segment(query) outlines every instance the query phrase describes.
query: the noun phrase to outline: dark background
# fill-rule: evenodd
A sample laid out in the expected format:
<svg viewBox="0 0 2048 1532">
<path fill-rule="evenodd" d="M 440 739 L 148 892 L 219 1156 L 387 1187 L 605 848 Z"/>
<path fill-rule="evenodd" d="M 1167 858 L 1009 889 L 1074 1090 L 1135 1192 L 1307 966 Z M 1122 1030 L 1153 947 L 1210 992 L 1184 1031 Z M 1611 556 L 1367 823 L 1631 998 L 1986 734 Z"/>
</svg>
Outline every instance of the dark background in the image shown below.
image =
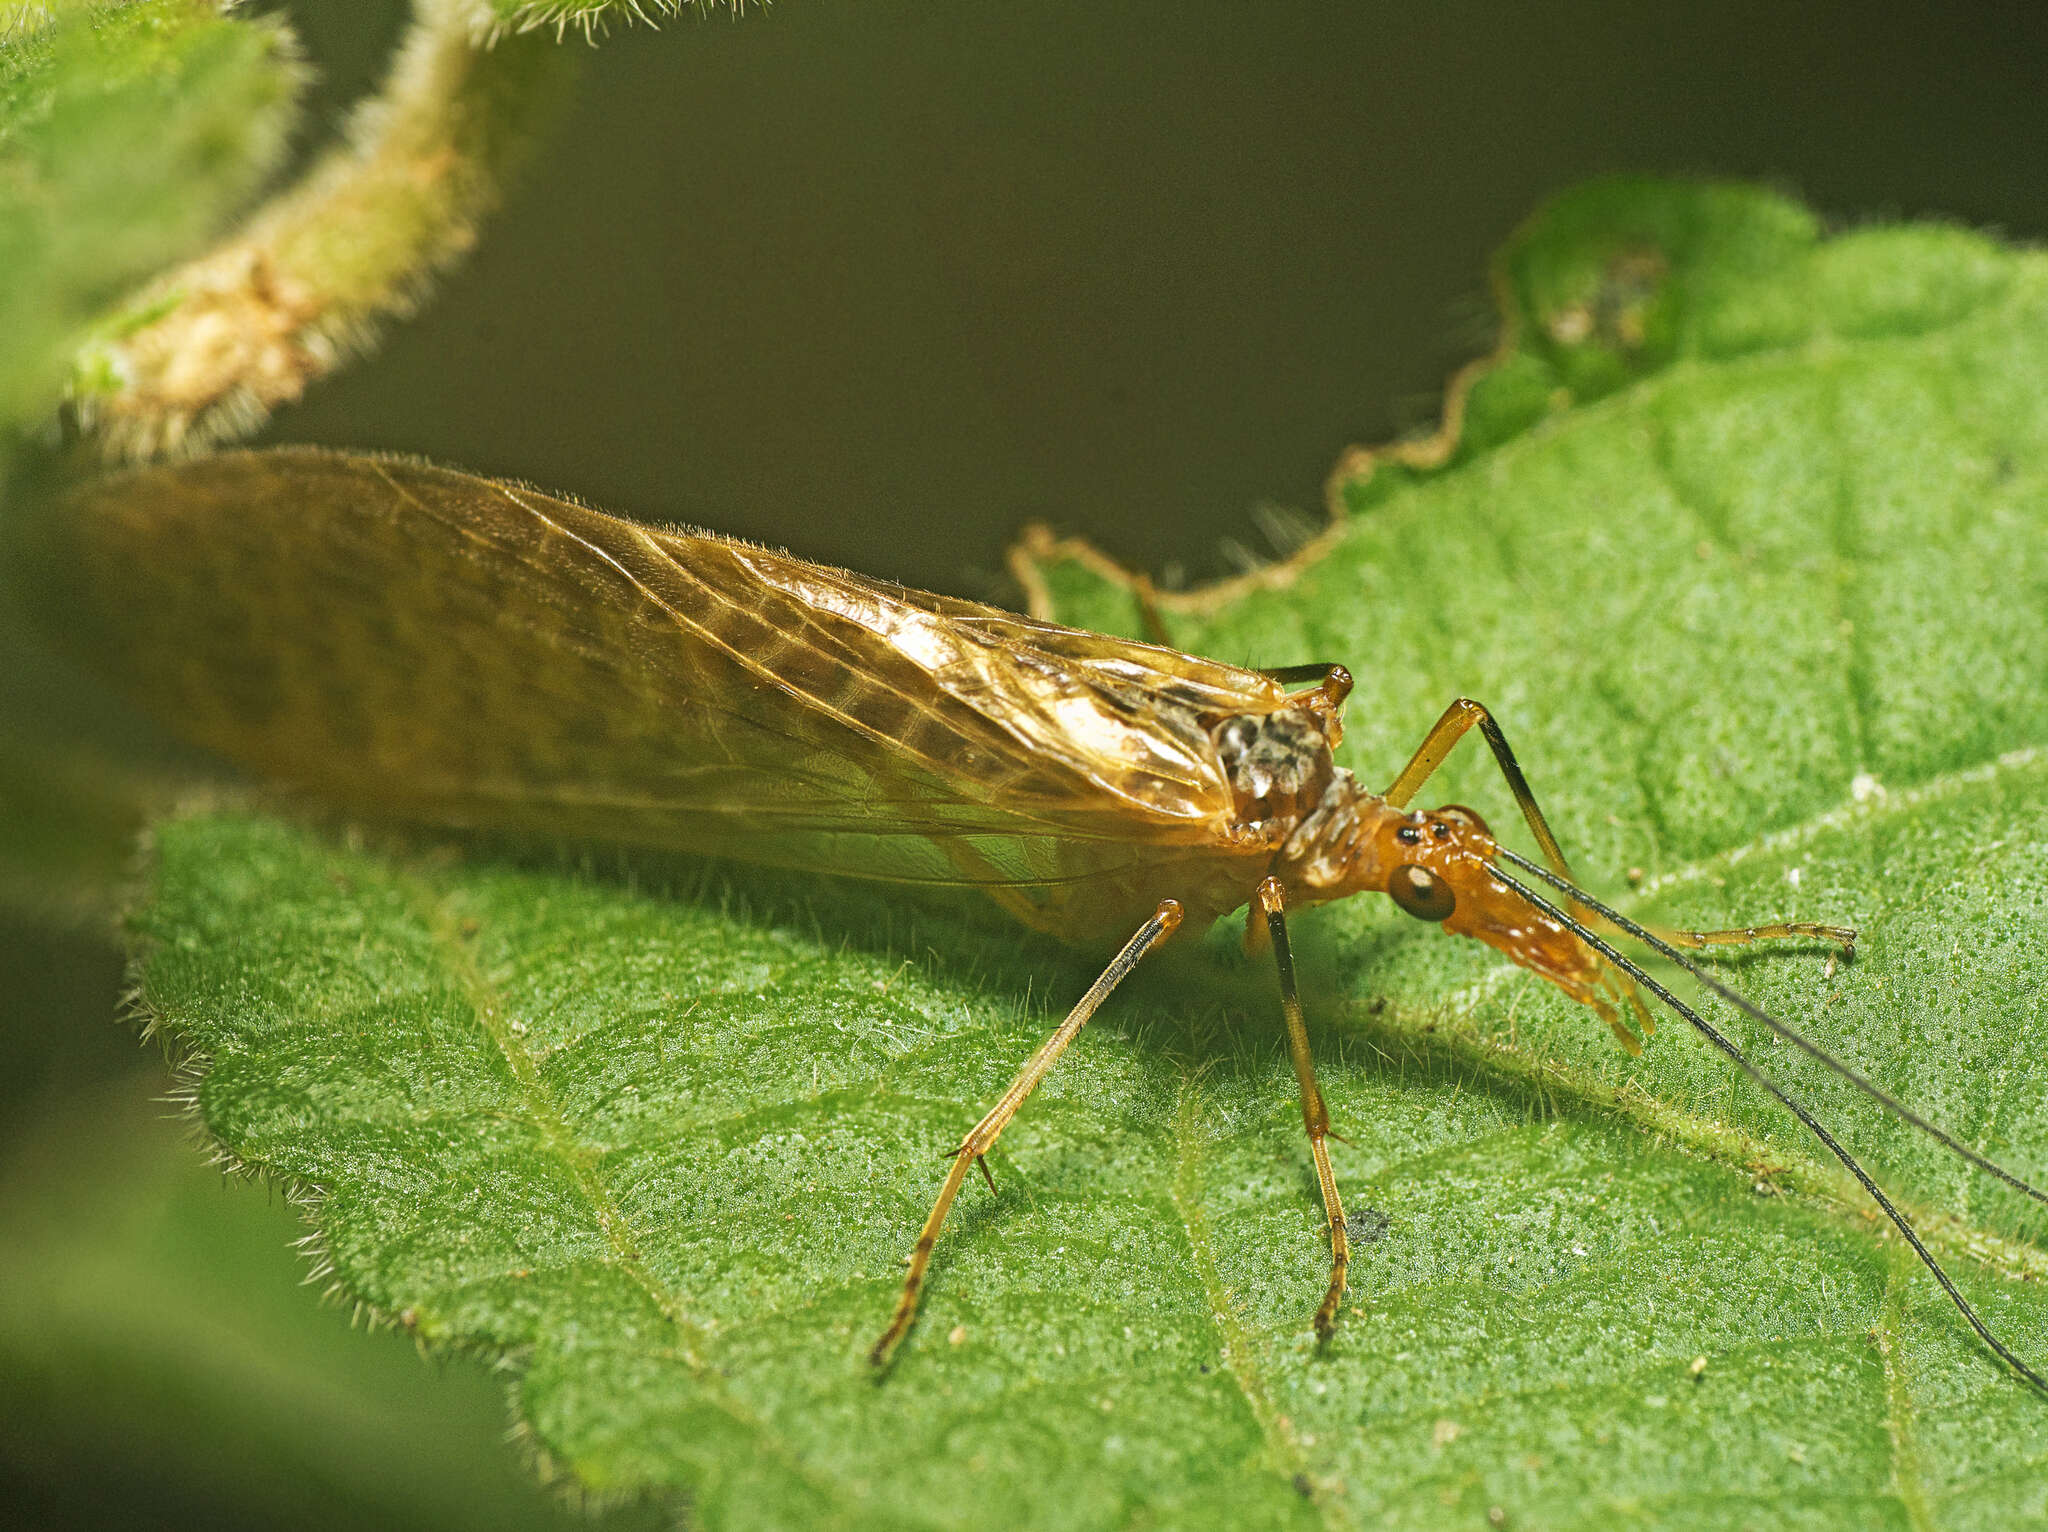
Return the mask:
<svg viewBox="0 0 2048 1532">
<path fill-rule="evenodd" d="M 771 7 L 615 32 L 592 54 L 577 104 L 537 156 L 476 257 L 417 322 L 275 425 L 273 439 L 402 449 L 576 493 L 604 507 L 763 539 L 830 562 L 961 594 L 987 594 L 1008 537 L 1034 517 L 1083 533 L 1169 579 L 1229 572 L 1224 539 L 1270 554 L 1252 511 L 1268 503 L 1322 518 L 1321 482 L 1342 448 L 1431 423 L 1444 377 L 1492 333 L 1483 275 L 1491 251 L 1549 193 L 1605 171 L 1656 170 L 1772 179 L 1836 219 L 1939 215 L 2033 239 L 2048 229 L 2048 19 L 2038 7 L 1789 6 L 1769 0 L 1700 6 L 1158 2 L 786 0 Z M 315 112 L 333 121 L 397 23 L 389 6 L 291 6 L 332 83 Z"/>
<path fill-rule="evenodd" d="M 1001 551 L 1027 519 L 1085 533 L 1171 583 L 1217 575 L 1321 515 L 1321 482 L 1342 448 L 1431 424 L 1443 377 L 1491 340 L 1484 264 L 1514 225 L 1550 192 L 1606 171 L 1649 170 L 1772 179 L 1836 220 L 1941 216 L 2035 240 L 2048 230 L 2048 9 L 1737 3 L 1711 7 L 1175 3 L 785 0 L 772 8 L 616 31 L 590 54 L 577 101 L 542 144 L 474 260 L 380 350 L 276 420 L 266 439 L 403 450 L 572 492 L 616 511 L 696 523 L 932 588 L 1001 598 Z M 168 1078 L 114 1023 L 121 957 L 95 925 L 0 922 L 0 1029 L 11 1071 L 0 1097 L 0 1217 L 30 1206 L 88 1228 L 120 1187 L 156 1235 L 91 1257 L 136 1335 L 237 1335 L 268 1372 L 207 1371 L 223 1340 L 156 1355 L 138 1337 L 85 1360 L 64 1352 L 35 1389 L 0 1398 L 0 1525 L 315 1526 L 442 1525 L 553 1518 L 504 1449 L 496 1384 L 469 1370 L 421 1366 L 399 1342 L 358 1338 L 295 1283 L 291 1213 L 259 1190 L 190 1173 L 151 1099 Z M 376 75 L 403 13 L 385 0 L 309 0 L 287 6 L 321 72 L 303 149 L 314 152 Z M 356 1437 L 296 1428 L 324 1402 Z"/>
</svg>

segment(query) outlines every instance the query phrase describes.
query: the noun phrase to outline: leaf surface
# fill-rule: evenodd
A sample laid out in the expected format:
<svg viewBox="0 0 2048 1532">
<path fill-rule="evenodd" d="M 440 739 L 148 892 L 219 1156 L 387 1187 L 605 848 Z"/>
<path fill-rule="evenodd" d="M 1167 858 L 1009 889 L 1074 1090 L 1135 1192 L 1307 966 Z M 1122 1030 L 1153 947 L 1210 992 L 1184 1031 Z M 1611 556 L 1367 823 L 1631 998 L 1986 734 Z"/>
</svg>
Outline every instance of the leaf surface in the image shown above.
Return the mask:
<svg viewBox="0 0 2048 1532">
<path fill-rule="evenodd" d="M 354 845 L 260 816 L 215 812 L 161 828 L 153 898 L 138 917 L 146 1005 L 197 1062 L 205 1123 L 240 1160 L 316 1192 L 319 1240 L 347 1292 L 423 1338 L 509 1356 L 534 1440 L 584 1486 L 686 1494 L 705 1526 L 1377 1526 L 1641 1524 L 2003 1526 L 2048 1513 L 2048 1403 L 2008 1376 L 1800 1133 L 1673 1022 L 1632 1062 L 1591 1018 L 1492 956 L 1365 899 L 1303 917 L 1296 940 L 1359 1253 L 1342 1329 L 1324 1354 L 1307 1331 L 1327 1260 L 1270 978 L 1219 933 L 1140 970 L 1045 1082 L 993 1157 L 1001 1195 L 970 1194 L 944 1234 L 921 1321 L 886 1379 L 863 1363 L 951 1147 L 1091 976 L 1086 962 L 965 912 L 693 864 Z M 1698 926 L 1797 916 L 1859 926 L 1857 961 L 1831 970 L 1819 952 L 1725 959 L 1739 985 L 1986 1152 L 2048 1177 L 2048 855 L 2048 261 L 1951 228 L 1874 228 L 1824 240 L 1801 208 L 1746 189 L 1618 181 L 1580 191 L 1538 216 L 1501 258 L 1511 342 L 1471 388 L 1443 453 L 1353 462 L 1341 492 L 1352 513 L 1311 560 L 1166 612 L 1183 647 L 1259 665 L 1342 659 L 1357 675 L 1345 764 L 1384 782 L 1454 695 L 1494 706 L 1579 867 L 1642 914 Z M 1922 1219 L 1965 1293 L 2024 1356 L 2048 1359 L 2039 1218 L 1857 1103 L 1786 1048 L 1750 1038 L 1758 1057 L 1834 1121 Z M 1133 627 L 1129 590 L 1072 559 L 1035 571 L 1062 616 Z M 1508 799 L 1475 749 L 1425 792 L 1510 822 Z"/>
</svg>

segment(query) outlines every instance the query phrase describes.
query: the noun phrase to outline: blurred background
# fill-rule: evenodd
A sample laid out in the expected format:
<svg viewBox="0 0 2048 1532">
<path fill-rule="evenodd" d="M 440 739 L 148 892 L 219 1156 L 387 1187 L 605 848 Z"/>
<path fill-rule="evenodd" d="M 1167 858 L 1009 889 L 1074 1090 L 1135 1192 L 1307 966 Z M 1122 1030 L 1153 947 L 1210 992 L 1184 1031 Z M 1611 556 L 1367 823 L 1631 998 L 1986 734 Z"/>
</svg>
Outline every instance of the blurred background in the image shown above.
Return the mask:
<svg viewBox="0 0 2048 1532">
<path fill-rule="evenodd" d="M 771 8 L 612 32 L 471 262 L 377 353 L 278 418 L 263 439 L 401 450 L 541 484 L 638 517 L 692 522 L 933 589 L 1003 601 L 1002 550 L 1026 520 L 1085 534 L 1170 585 L 1200 581 L 1282 552 L 1323 519 L 1321 482 L 1343 447 L 1432 425 L 1445 375 L 1491 342 L 1488 255 L 1545 195 L 1605 171 L 1693 172 L 1776 180 L 1834 220 L 1940 216 L 2035 241 L 2048 231 L 2048 183 L 2033 156 L 2048 137 L 2048 11 L 1739 2 L 1700 7 L 1176 3 L 911 4 L 904 0 L 785 0 Z M 274 1193 L 212 1173 L 161 1103 L 171 1077 L 116 1019 L 124 970 L 100 903 L 80 898 L 0 902 L 0 1291 L 0 1521 L 29 1527 L 514 1526 L 579 1520 L 533 1487 L 506 1435 L 502 1385 L 466 1363 L 423 1363 L 394 1336 L 364 1337 L 304 1287 L 296 1214 Z M 319 70 L 301 150 L 315 153 L 375 78 L 404 18 L 391 0 L 311 0 L 283 6 Z M 18 788 L 3 811 L 85 890 L 122 866 L 129 827 Z M 16 676 L 0 697 L 102 743 L 123 737 L 94 699 Z"/>
</svg>

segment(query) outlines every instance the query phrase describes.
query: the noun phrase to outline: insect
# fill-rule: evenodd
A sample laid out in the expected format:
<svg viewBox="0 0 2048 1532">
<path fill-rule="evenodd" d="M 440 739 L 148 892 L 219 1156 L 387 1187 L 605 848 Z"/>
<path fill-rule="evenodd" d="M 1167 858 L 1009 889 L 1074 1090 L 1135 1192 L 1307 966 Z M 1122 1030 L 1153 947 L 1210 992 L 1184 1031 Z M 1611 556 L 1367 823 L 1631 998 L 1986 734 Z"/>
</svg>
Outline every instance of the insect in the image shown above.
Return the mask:
<svg viewBox="0 0 2048 1532">
<path fill-rule="evenodd" d="M 1337 663 L 1255 671 L 864 578 L 714 535 L 651 530 L 526 488 L 400 460 L 293 449 L 232 453 L 95 480 L 54 507 L 48 551 L 90 619 L 68 623 L 112 673 L 201 745 L 349 808 L 435 824 L 599 838 L 907 884 L 979 890 L 1028 927 L 1115 956 L 955 1151 L 871 1361 L 884 1365 L 913 1324 L 936 1240 L 964 1181 L 1099 1006 L 1145 956 L 1175 934 L 1245 907 L 1247 948 L 1270 950 L 1329 1242 L 1330 1276 L 1312 1323 L 1328 1339 L 1347 1283 L 1348 1234 L 1288 939 L 1289 912 L 1361 893 L 1384 893 L 1412 917 L 1487 943 L 1593 1010 L 1631 1054 L 1653 1028 L 1646 993 L 1681 1017 L 1793 1112 L 1875 1200 L 1988 1348 L 2036 1388 L 2048 1383 L 1985 1326 L 1903 1214 L 1827 1129 L 1693 1008 L 1617 949 L 1613 937 L 1635 938 L 1967 1160 L 2043 1202 L 2048 1197 L 1968 1148 L 1687 960 L 1685 950 L 1793 936 L 1854 944 L 1846 928 L 1792 922 L 1721 931 L 1663 931 L 1636 923 L 1579 888 L 1501 728 L 1482 705 L 1455 700 L 1388 786 L 1375 793 L 1333 762 L 1352 677 Z M 1477 728 L 1543 856 L 1517 855 L 1468 807 L 1409 807 L 1455 744 Z"/>
</svg>

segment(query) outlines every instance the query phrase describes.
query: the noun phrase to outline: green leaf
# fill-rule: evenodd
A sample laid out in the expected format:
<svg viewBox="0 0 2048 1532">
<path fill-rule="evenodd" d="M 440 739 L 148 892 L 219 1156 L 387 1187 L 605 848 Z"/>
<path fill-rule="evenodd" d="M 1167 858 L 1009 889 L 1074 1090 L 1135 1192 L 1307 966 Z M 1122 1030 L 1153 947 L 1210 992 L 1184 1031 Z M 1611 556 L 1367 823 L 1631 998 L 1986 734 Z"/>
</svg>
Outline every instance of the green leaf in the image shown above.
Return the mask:
<svg viewBox="0 0 2048 1532">
<path fill-rule="evenodd" d="M 1321 1354 L 1307 1329 L 1328 1262 L 1270 977 L 1222 931 L 1139 970 L 1031 1099 L 993 1157 L 1001 1195 L 971 1194 L 943 1236 L 921 1320 L 885 1379 L 864 1365 L 951 1147 L 1091 976 L 1088 963 L 960 910 L 918 910 L 883 893 L 663 862 L 535 863 L 474 848 L 365 849 L 266 818 L 220 812 L 165 825 L 141 933 L 146 1005 L 199 1064 L 203 1119 L 234 1156 L 313 1193 L 319 1239 L 347 1293 L 427 1340 L 505 1355 L 534 1439 L 585 1486 L 685 1492 L 704 1526 L 1486 1525 L 2010 1525 L 2043 1515 L 2048 1404 L 2005 1371 L 1804 1135 L 1674 1021 L 1632 1062 L 1588 1015 L 1492 954 L 1362 899 L 1301 918 L 1297 954 L 1360 1247 L 1341 1330 Z M 1724 959 L 1740 986 L 2021 1174 L 2048 1175 L 2048 687 L 2048 259 L 1948 228 L 1870 228 L 1823 240 L 1806 213 L 1758 190 L 1625 181 L 1569 196 L 1529 225 L 1501 261 L 1511 343 L 1465 396 L 1464 436 L 1349 469 L 1350 517 L 1307 559 L 1166 610 L 1184 647 L 1264 665 L 1342 659 L 1358 676 L 1344 758 L 1371 783 L 1390 778 L 1444 704 L 1462 692 L 1494 705 L 1575 860 L 1604 889 L 1640 868 L 1639 912 L 1698 926 L 1795 916 L 1858 925 L 1859 957 L 1838 969 L 1814 951 Z M 1913 1206 L 1964 1292 L 2021 1355 L 2048 1362 L 2040 1220 L 1745 1025 L 1732 1028 Z M 1037 571 L 1063 612 L 1134 624 L 1129 590 L 1074 560 Z M 1481 752 L 1468 748 L 1426 795 L 1513 815 Z"/>
<path fill-rule="evenodd" d="M 0 337 L 0 428 L 20 427 L 53 407 L 65 373 L 67 344 L 122 291 L 195 247 L 250 195 L 284 149 L 301 68 L 280 20 L 228 21 L 213 0 L 141 0 L 126 6 L 73 6 L 43 30 L 11 32 L 0 47 Z"/>
</svg>

